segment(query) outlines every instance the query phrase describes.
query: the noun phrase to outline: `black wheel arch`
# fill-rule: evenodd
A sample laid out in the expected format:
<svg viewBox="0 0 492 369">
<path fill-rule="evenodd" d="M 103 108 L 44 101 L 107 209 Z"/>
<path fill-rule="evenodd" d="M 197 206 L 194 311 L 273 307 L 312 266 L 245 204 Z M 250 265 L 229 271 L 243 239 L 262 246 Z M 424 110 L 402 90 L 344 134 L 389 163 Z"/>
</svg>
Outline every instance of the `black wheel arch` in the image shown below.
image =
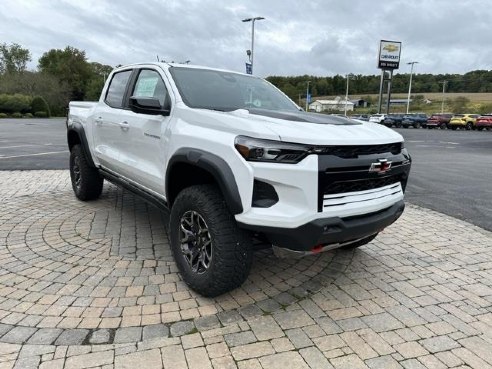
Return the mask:
<svg viewBox="0 0 492 369">
<path fill-rule="evenodd" d="M 232 214 L 239 214 L 243 212 L 243 208 L 237 184 L 233 172 L 225 160 L 214 154 L 198 149 L 185 147 L 177 150 L 168 162 L 165 180 L 166 197 L 169 207 L 171 207 L 178 194 L 182 189 L 191 185 L 215 182 L 218 186 L 224 198 L 229 209 Z M 196 175 L 194 177 L 187 173 L 191 170 L 197 170 Z"/>
<path fill-rule="evenodd" d="M 74 145 L 79 144 L 81 145 L 87 160 L 88 166 L 95 168 L 96 166 L 93 161 L 89 147 L 88 141 L 86 135 L 85 130 L 82 124 L 78 122 L 73 122 L 67 129 L 67 141 L 70 152 Z"/>
</svg>

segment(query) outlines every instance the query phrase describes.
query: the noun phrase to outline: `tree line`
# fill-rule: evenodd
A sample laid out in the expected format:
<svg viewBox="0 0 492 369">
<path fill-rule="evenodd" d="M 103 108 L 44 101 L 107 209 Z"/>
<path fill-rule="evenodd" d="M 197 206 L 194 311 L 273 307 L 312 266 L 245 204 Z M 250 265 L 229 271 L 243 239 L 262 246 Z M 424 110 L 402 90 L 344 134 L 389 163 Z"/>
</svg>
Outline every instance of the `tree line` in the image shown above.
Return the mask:
<svg viewBox="0 0 492 369">
<path fill-rule="evenodd" d="M 97 100 L 107 77 L 114 67 L 95 62 L 89 62 L 85 51 L 69 46 L 62 49 L 51 49 L 42 54 L 38 61 L 36 71 L 28 70 L 26 65 L 33 60 L 30 51 L 15 43 L 10 44 L 2 43 L 0 47 L 0 116 L 36 116 L 65 115 L 69 100 Z M 417 74 L 413 76 L 412 92 L 416 94 L 442 91 L 442 82 L 446 81 L 446 92 L 492 92 L 492 71 L 476 70 L 463 74 Z M 295 101 L 305 97 L 307 81 L 310 81 L 310 92 L 312 96 L 344 96 L 346 87 L 346 76 L 340 75 L 323 77 L 305 75 L 301 76 L 271 76 L 266 78 Z M 359 75 L 350 76 L 350 96 L 372 94 L 379 92 L 380 75 Z M 404 93 L 408 92 L 409 74 L 394 74 L 392 85 L 392 93 Z"/>
<path fill-rule="evenodd" d="M 441 92 L 443 87 L 443 82 L 446 81 L 446 92 L 492 92 L 492 70 L 476 70 L 463 74 L 414 74 L 412 82 L 412 93 L 418 94 L 420 93 Z M 302 76 L 273 76 L 267 77 L 267 80 L 283 91 L 291 98 L 297 101 L 299 95 L 305 97 L 307 86 L 307 81 L 310 81 L 309 88 L 312 96 L 344 96 L 346 92 L 346 77 L 341 75 L 322 77 L 304 75 Z M 374 94 L 379 92 L 380 80 L 380 75 L 362 75 L 351 75 L 349 83 L 349 95 L 357 95 Z M 394 74 L 392 82 L 392 93 L 406 93 L 408 90 L 409 78 L 409 74 Z"/>
<path fill-rule="evenodd" d="M 0 117 L 8 115 L 13 116 L 64 116 L 69 100 L 94 100 L 98 99 L 106 78 L 114 67 L 88 61 L 85 51 L 68 46 L 64 49 L 51 49 L 42 54 L 38 61 L 37 70 L 33 71 L 27 70 L 27 65 L 32 59 L 30 51 L 17 44 L 9 44 L 2 43 L 0 47 L 0 113 Z"/>
</svg>

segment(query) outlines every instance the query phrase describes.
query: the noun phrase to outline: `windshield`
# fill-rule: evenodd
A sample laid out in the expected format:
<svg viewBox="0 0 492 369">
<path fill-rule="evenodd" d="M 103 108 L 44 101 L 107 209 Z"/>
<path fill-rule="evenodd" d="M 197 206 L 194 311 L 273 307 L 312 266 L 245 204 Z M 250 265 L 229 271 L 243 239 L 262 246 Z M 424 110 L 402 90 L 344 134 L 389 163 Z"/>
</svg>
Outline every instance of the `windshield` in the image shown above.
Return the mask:
<svg viewBox="0 0 492 369">
<path fill-rule="evenodd" d="M 183 101 L 190 107 L 226 111 L 232 111 L 238 109 L 258 108 L 267 110 L 294 111 L 299 111 L 296 105 L 289 99 L 264 79 L 234 73 L 203 69 L 178 67 L 173 67 L 168 70 L 170 70 Z"/>
</svg>

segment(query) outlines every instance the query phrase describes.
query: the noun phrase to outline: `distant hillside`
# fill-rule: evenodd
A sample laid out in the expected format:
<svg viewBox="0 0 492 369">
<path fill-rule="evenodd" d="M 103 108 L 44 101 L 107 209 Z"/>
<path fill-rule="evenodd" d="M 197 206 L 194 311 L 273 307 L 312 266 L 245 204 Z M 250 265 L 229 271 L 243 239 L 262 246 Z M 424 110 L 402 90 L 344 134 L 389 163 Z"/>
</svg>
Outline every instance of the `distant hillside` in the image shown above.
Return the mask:
<svg viewBox="0 0 492 369">
<path fill-rule="evenodd" d="M 445 93 L 445 99 L 453 100 L 459 97 L 464 97 L 470 100 L 471 103 L 492 103 L 492 92 L 479 93 L 459 92 L 453 93 Z M 412 93 L 412 96 L 419 95 L 424 96 L 424 99 L 428 99 L 434 102 L 440 102 L 442 99 L 442 93 L 430 92 L 432 93 Z M 349 99 L 366 99 L 368 96 L 372 101 L 377 102 L 378 98 L 378 94 L 364 94 L 362 95 L 349 95 Z M 312 99 L 313 100 L 333 99 L 338 96 L 344 99 L 344 95 L 328 95 L 324 96 L 313 96 Z M 407 94 L 394 93 L 392 95 L 392 99 L 407 99 Z"/>
</svg>

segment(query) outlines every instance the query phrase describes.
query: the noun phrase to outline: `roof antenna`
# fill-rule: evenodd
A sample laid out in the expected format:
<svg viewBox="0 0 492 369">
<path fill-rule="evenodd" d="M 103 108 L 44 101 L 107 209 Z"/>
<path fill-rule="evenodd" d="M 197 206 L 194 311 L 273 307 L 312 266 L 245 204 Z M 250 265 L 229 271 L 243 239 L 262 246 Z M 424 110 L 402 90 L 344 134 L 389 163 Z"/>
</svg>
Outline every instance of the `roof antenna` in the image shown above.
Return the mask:
<svg viewBox="0 0 492 369">
<path fill-rule="evenodd" d="M 157 59 L 157 62 L 160 62 L 159 57 L 160 56 L 156 55 Z"/>
</svg>

